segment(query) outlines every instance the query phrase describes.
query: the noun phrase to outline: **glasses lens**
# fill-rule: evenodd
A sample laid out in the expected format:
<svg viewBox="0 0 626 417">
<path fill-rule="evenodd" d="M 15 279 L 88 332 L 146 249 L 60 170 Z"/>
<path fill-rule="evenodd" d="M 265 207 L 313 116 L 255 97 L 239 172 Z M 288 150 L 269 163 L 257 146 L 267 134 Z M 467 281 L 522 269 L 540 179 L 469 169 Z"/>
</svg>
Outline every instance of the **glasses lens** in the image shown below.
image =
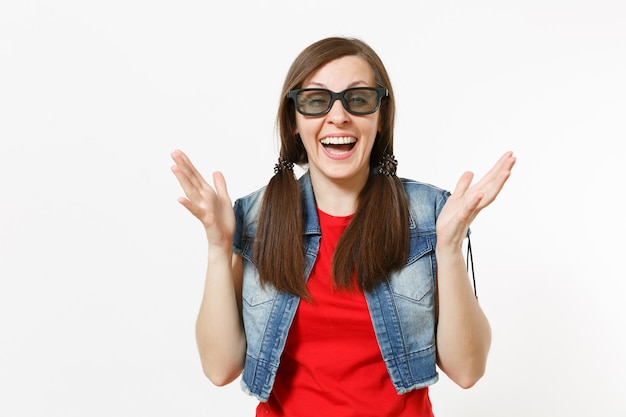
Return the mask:
<svg viewBox="0 0 626 417">
<path fill-rule="evenodd" d="M 289 92 L 289 97 L 294 99 L 297 109 L 301 113 L 308 116 L 318 116 L 327 113 L 330 109 L 335 100 L 340 99 L 345 109 L 349 112 L 356 115 L 361 115 L 370 114 L 376 111 L 380 105 L 382 98 L 386 93 L 384 89 L 380 88 L 364 87 L 359 87 L 355 88 L 351 88 L 339 93 L 335 93 L 325 89 L 311 89 L 293 90 Z"/>
<path fill-rule="evenodd" d="M 374 112 L 377 108 L 379 104 L 379 94 L 377 90 L 372 88 L 353 88 L 345 91 L 344 102 L 350 112 L 357 114 L 366 114 Z"/>
<path fill-rule="evenodd" d="M 296 99 L 297 106 L 300 112 L 309 115 L 317 115 L 325 113 L 329 109 L 331 101 L 331 95 L 329 91 L 321 89 L 309 89 L 298 92 Z"/>
</svg>

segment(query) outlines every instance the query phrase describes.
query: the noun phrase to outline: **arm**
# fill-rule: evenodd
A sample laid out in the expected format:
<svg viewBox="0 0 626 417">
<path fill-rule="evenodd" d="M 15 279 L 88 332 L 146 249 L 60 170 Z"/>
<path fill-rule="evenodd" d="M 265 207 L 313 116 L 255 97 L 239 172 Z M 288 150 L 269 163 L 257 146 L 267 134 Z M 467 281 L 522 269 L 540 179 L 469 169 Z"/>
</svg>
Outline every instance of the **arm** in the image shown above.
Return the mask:
<svg viewBox="0 0 626 417">
<path fill-rule="evenodd" d="M 438 291 L 437 295 L 438 313 L 437 346 L 439 367 L 456 383 L 465 389 L 473 386 L 484 374 L 491 338 L 491 330 L 487 319 L 474 296 L 468 276 L 462 251 L 462 244 L 471 223 L 481 210 L 493 202 L 508 178 L 515 161 L 511 152 L 507 152 L 479 182 L 470 187 L 474 175 L 468 171 L 461 177 L 456 188 L 446 203 L 437 220 L 437 275 Z"/>
<path fill-rule="evenodd" d="M 438 287 L 438 314 L 437 343 L 438 365 L 455 383 L 464 388 L 470 388 L 481 378 L 484 373 L 491 340 L 491 330 L 487 319 L 474 296 L 466 271 L 464 259 L 460 248 L 447 250 L 437 248 Z"/>
<path fill-rule="evenodd" d="M 233 255 L 231 264 L 228 256 L 221 251 L 210 249 L 203 297 L 196 322 L 196 339 L 203 370 L 206 376 L 216 385 L 222 386 L 232 382 L 242 372 L 245 357 L 246 341 L 242 323 L 241 309 L 242 260 L 240 255 Z"/>
<path fill-rule="evenodd" d="M 176 150 L 171 156 L 176 164 L 171 169 L 184 191 L 187 198 L 182 197 L 177 200 L 203 224 L 208 242 L 208 261 L 203 296 L 196 323 L 196 339 L 204 373 L 215 385 L 224 385 L 232 381 L 242 372 L 245 355 L 246 343 L 241 314 L 242 260 L 240 256 L 233 253 L 232 242 L 235 226 L 235 219 L 231 201 L 228 195 L 225 181 L 221 173 L 213 173 L 215 188 L 211 187 L 201 176 L 184 153 Z"/>
</svg>

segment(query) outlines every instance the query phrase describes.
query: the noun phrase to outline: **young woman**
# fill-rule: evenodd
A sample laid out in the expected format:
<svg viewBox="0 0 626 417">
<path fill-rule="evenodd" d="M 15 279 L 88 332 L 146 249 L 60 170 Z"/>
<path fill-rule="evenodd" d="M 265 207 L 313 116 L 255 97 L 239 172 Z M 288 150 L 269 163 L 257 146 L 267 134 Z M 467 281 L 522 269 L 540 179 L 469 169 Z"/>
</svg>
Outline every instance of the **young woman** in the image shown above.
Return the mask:
<svg viewBox="0 0 626 417">
<path fill-rule="evenodd" d="M 280 157 L 269 185 L 232 203 L 222 174 L 213 173 L 214 189 L 203 178 L 183 152 L 174 151 L 172 169 L 186 196 L 178 201 L 203 223 L 208 241 L 208 263 L 204 293 L 197 320 L 196 337 L 204 371 L 213 384 L 225 385 L 241 375 L 242 389 L 260 400 L 257 416 L 433 416 L 427 388 L 438 379 L 437 367 L 464 389 L 473 386 L 484 373 L 491 337 L 489 324 L 474 295 L 461 247 L 475 216 L 496 198 L 509 176 L 516 159 L 508 151 L 480 181 L 472 185 L 473 173 L 462 174 L 453 193 L 426 184 L 397 177 L 393 152 L 394 94 L 386 69 L 374 50 L 358 39 L 331 37 L 307 46 L 294 61 L 284 83 L 277 120 L 281 141 Z M 293 164 L 308 168 L 299 179 L 293 174 Z"/>
</svg>

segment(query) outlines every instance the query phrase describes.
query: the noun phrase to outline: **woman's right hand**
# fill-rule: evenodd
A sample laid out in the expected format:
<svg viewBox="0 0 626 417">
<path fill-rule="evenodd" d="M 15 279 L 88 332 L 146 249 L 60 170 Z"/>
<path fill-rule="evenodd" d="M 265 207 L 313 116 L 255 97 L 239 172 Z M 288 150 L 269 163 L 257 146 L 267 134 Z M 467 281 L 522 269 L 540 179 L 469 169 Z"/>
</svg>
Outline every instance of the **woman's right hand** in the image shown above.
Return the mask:
<svg viewBox="0 0 626 417">
<path fill-rule="evenodd" d="M 184 152 L 177 150 L 170 154 L 175 163 L 171 168 L 186 196 L 178 198 L 178 202 L 201 221 L 206 231 L 207 237 L 210 245 L 230 250 L 235 227 L 235 218 L 231 200 L 228 194 L 225 180 L 221 172 L 213 172 L 214 189 L 207 183 Z"/>
<path fill-rule="evenodd" d="M 203 369 L 208 378 L 216 385 L 223 385 L 232 381 L 241 374 L 245 358 L 246 340 L 241 317 L 242 302 L 241 297 L 243 274 L 241 255 L 233 254 L 233 237 L 235 229 L 235 217 L 234 212 L 223 175 L 218 172 L 213 174 L 214 189 L 207 183 L 182 151 L 176 150 L 171 155 L 175 163 L 171 168 L 186 196 L 178 198 L 179 202 L 197 218 L 201 221 L 206 231 L 209 247 L 204 293 L 196 322 L 196 337 Z"/>
</svg>

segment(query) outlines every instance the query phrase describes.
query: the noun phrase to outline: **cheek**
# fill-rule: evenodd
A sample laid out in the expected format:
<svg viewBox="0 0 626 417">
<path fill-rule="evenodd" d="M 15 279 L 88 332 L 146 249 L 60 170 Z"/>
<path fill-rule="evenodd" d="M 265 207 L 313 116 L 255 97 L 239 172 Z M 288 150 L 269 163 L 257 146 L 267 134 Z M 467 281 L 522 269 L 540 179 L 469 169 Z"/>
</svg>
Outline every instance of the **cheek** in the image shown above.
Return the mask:
<svg viewBox="0 0 626 417">
<path fill-rule="evenodd" d="M 323 124 L 321 120 L 313 119 L 304 119 L 304 116 L 299 115 L 296 119 L 295 134 L 299 134 L 305 142 L 309 137 L 315 138 L 321 129 Z"/>
<path fill-rule="evenodd" d="M 304 136 L 308 134 L 312 129 L 312 125 L 311 121 L 304 119 L 304 116 L 297 114 L 296 117 L 294 130 L 294 134 L 297 135 Z"/>
<path fill-rule="evenodd" d="M 376 129 L 379 134 L 382 131 L 383 125 L 380 115 L 380 112 L 379 112 L 375 115 L 377 116 L 376 123 Z"/>
<path fill-rule="evenodd" d="M 382 128 L 382 124 L 379 118 L 377 120 L 373 120 L 369 121 L 368 125 L 363 125 L 362 128 L 362 132 L 372 135 L 376 136 L 381 132 Z"/>
</svg>

